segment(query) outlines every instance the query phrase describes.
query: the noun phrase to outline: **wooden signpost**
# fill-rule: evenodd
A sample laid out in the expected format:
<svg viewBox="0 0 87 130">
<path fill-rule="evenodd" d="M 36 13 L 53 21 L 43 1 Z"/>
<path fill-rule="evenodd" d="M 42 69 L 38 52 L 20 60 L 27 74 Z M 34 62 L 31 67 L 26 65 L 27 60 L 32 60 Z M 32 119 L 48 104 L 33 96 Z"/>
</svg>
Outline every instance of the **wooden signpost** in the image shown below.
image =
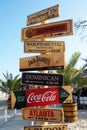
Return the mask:
<svg viewBox="0 0 87 130">
<path fill-rule="evenodd" d="M 24 130 L 67 130 L 67 125 L 63 124 L 54 124 L 56 125 L 48 124 L 50 125 L 46 125 L 34 126 L 28 126 L 24 127 Z"/>
<path fill-rule="evenodd" d="M 22 84 L 26 84 L 27 85 L 31 84 L 36 85 L 42 85 L 55 86 L 62 86 L 63 84 L 63 75 L 61 74 L 52 74 L 38 73 L 32 73 L 26 72 L 28 73 L 22 73 Z"/>
<path fill-rule="evenodd" d="M 47 23 L 46 20 L 58 17 L 59 15 L 59 4 L 54 6 L 28 16 L 27 17 L 27 26 L 41 22 L 41 25 L 22 28 L 21 33 L 21 39 L 24 43 L 24 52 L 29 53 L 40 53 L 41 55 L 31 57 L 21 58 L 20 59 L 20 66 L 19 70 L 22 71 L 34 71 L 38 70 L 42 72 L 40 73 L 22 73 L 22 84 L 24 84 L 49 85 L 41 88 L 31 89 L 16 91 L 12 91 L 11 94 L 11 108 L 14 109 L 14 108 L 19 109 L 23 108 L 22 113 L 23 111 L 23 115 L 22 115 L 24 120 L 42 121 L 41 124 L 40 126 L 28 126 L 24 127 L 24 130 L 67 130 L 67 125 L 46 125 L 43 121 L 50 122 L 62 122 L 64 121 L 63 117 L 62 109 L 47 109 L 48 105 L 64 103 L 72 103 L 72 93 L 71 86 L 63 86 L 63 77 L 62 75 L 52 74 L 46 74 L 48 69 L 49 70 L 60 70 L 65 68 L 65 47 L 64 42 L 60 41 L 46 41 L 46 38 L 54 38 L 64 36 L 68 36 L 73 34 L 73 21 L 72 19 L 56 22 L 51 23 Z M 38 107 L 36 106 L 41 106 L 41 108 L 30 108 L 33 107 Z M 45 124 L 45 126 L 42 126 L 42 124 Z M 53 86 L 49 88 L 48 86 Z"/>
<path fill-rule="evenodd" d="M 59 5 L 55 5 L 55 6 L 48 8 L 36 13 L 32 14 L 28 16 L 27 17 L 27 26 L 29 26 L 29 25 L 38 23 L 42 21 L 54 18 L 59 17 L 59 12 L 60 14 L 59 9 Z"/>
<path fill-rule="evenodd" d="M 17 108 L 15 109 L 20 109 L 24 107 L 29 107 L 42 106 L 55 104 L 59 104 L 68 102 L 68 103 L 72 102 L 72 97 L 71 86 L 61 86 L 63 87 L 58 87 L 42 88 L 31 89 L 29 90 L 30 89 L 16 91 L 12 91 L 11 94 L 11 108 L 13 109 Z"/>
<path fill-rule="evenodd" d="M 61 52 L 65 51 L 65 43 L 62 41 L 25 41 L 24 44 L 24 52 L 27 53 L 40 53 L 44 52 L 42 53 L 53 52 L 51 53 L 56 52 Z"/>
<path fill-rule="evenodd" d="M 36 70 L 54 70 L 59 69 L 57 70 L 64 69 L 65 61 L 65 55 L 64 54 L 66 53 L 62 52 L 58 52 L 60 53 L 45 54 L 38 56 L 29 57 L 25 58 L 20 58 L 20 71 L 26 71 L 33 70 L 31 71 Z"/>
<path fill-rule="evenodd" d="M 67 20 L 58 22 L 56 22 L 42 25 L 40 25 L 32 27 L 23 28 L 21 34 L 21 40 L 24 41 L 36 39 L 45 38 L 51 38 L 64 36 L 68 36 L 73 34 L 73 31 L 72 26 L 73 22 L 72 19 Z"/>
<path fill-rule="evenodd" d="M 22 111 L 22 118 L 23 120 L 36 121 L 40 121 L 51 122 L 64 123 L 64 114 L 63 109 L 59 108 L 54 109 L 52 108 L 47 109 L 43 108 L 45 109 L 41 108 L 30 108 L 26 107 L 28 108 L 23 108 Z"/>
</svg>

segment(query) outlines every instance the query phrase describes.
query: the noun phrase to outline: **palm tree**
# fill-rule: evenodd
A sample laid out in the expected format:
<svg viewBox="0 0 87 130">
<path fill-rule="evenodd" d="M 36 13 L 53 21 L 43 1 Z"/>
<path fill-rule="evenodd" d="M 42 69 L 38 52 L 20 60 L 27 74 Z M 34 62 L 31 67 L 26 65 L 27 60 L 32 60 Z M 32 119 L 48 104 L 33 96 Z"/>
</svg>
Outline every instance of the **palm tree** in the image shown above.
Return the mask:
<svg viewBox="0 0 87 130">
<path fill-rule="evenodd" d="M 84 68 L 85 70 L 86 65 L 83 66 L 79 69 L 75 68 L 76 65 L 78 61 L 80 56 L 81 56 L 81 53 L 79 52 L 75 52 L 72 56 L 70 60 L 66 66 L 64 70 L 59 70 L 61 71 L 57 70 L 57 73 L 60 73 L 64 75 L 64 85 L 71 85 L 73 87 L 78 86 L 76 87 L 80 87 L 82 85 L 81 82 L 80 76 L 82 72 L 83 74 Z"/>
<path fill-rule="evenodd" d="M 0 79 L 1 87 L 0 85 L 1 90 L 7 93 L 9 93 L 13 90 L 17 90 L 17 89 L 21 88 L 21 83 L 20 85 L 21 79 L 20 77 L 19 79 L 19 75 L 18 75 L 14 77 L 15 78 L 11 77 L 11 73 L 10 75 L 7 71 L 5 75 L 3 72 L 3 75 L 5 79 L 5 81 Z"/>
</svg>

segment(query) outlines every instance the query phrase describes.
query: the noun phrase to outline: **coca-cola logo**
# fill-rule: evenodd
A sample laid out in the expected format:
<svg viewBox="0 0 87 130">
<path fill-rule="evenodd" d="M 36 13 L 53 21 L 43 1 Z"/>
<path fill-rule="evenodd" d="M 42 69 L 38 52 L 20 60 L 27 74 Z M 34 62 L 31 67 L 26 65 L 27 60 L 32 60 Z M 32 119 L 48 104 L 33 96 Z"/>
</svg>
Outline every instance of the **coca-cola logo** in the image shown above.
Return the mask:
<svg viewBox="0 0 87 130">
<path fill-rule="evenodd" d="M 31 103 L 40 102 L 46 102 L 55 101 L 56 97 L 56 91 L 47 91 L 42 94 L 36 94 L 33 92 L 28 95 L 27 99 L 27 103 Z"/>
</svg>

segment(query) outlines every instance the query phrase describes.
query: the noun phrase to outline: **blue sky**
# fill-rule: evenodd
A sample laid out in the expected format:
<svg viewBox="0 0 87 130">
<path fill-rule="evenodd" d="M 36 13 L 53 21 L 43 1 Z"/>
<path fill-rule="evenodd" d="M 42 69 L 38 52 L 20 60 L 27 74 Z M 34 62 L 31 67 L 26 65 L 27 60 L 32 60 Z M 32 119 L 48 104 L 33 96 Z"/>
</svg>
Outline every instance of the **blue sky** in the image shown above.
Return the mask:
<svg viewBox="0 0 87 130">
<path fill-rule="evenodd" d="M 76 22 L 79 20 L 86 20 L 87 18 L 87 1 L 85 0 L 84 2 L 81 0 L 43 0 L 45 1 L 39 0 L 13 0 L 15 1 L 9 0 L 4 0 L 0 1 L 0 78 L 3 78 L 2 73 L 6 73 L 6 71 L 13 74 L 13 76 L 17 76 L 15 75 L 22 73 L 20 72 L 19 71 L 19 58 L 36 55 L 38 54 L 29 54 L 31 53 L 25 54 L 24 51 L 23 42 L 21 42 L 21 29 L 25 27 L 26 27 L 26 22 L 27 16 L 34 13 L 55 5 L 59 4 L 60 8 L 60 17 L 50 20 L 49 19 L 49 23 L 51 22 L 60 21 L 64 20 L 73 19 L 74 22 Z M 87 58 L 87 44 L 85 41 L 81 41 L 80 39 L 80 35 L 78 35 L 74 33 L 72 36 L 68 36 L 57 38 L 52 38 L 52 40 L 63 41 L 65 42 L 65 46 L 66 52 L 65 51 L 66 58 L 66 62 L 67 64 L 69 60 L 73 53 L 77 51 L 81 52 L 81 58 Z M 85 62 L 80 59 L 77 65 L 77 67 L 78 67 L 82 66 Z"/>
</svg>

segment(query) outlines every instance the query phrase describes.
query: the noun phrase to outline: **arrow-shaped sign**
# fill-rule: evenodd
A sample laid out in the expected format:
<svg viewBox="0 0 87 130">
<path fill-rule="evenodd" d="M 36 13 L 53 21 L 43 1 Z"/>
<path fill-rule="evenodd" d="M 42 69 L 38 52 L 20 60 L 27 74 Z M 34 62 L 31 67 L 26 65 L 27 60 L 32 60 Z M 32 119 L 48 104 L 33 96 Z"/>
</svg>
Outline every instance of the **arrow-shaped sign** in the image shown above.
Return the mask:
<svg viewBox="0 0 87 130">
<path fill-rule="evenodd" d="M 70 102 L 68 103 L 72 102 L 72 99 L 71 86 L 63 86 L 61 90 L 61 87 L 56 87 L 46 88 L 30 89 L 29 91 L 29 89 L 22 91 L 24 90 L 14 91 L 11 93 L 11 105 L 12 109 L 17 108 L 15 109 L 20 109 L 26 107 L 42 106 L 47 105 L 58 104 L 68 102 Z"/>
</svg>

